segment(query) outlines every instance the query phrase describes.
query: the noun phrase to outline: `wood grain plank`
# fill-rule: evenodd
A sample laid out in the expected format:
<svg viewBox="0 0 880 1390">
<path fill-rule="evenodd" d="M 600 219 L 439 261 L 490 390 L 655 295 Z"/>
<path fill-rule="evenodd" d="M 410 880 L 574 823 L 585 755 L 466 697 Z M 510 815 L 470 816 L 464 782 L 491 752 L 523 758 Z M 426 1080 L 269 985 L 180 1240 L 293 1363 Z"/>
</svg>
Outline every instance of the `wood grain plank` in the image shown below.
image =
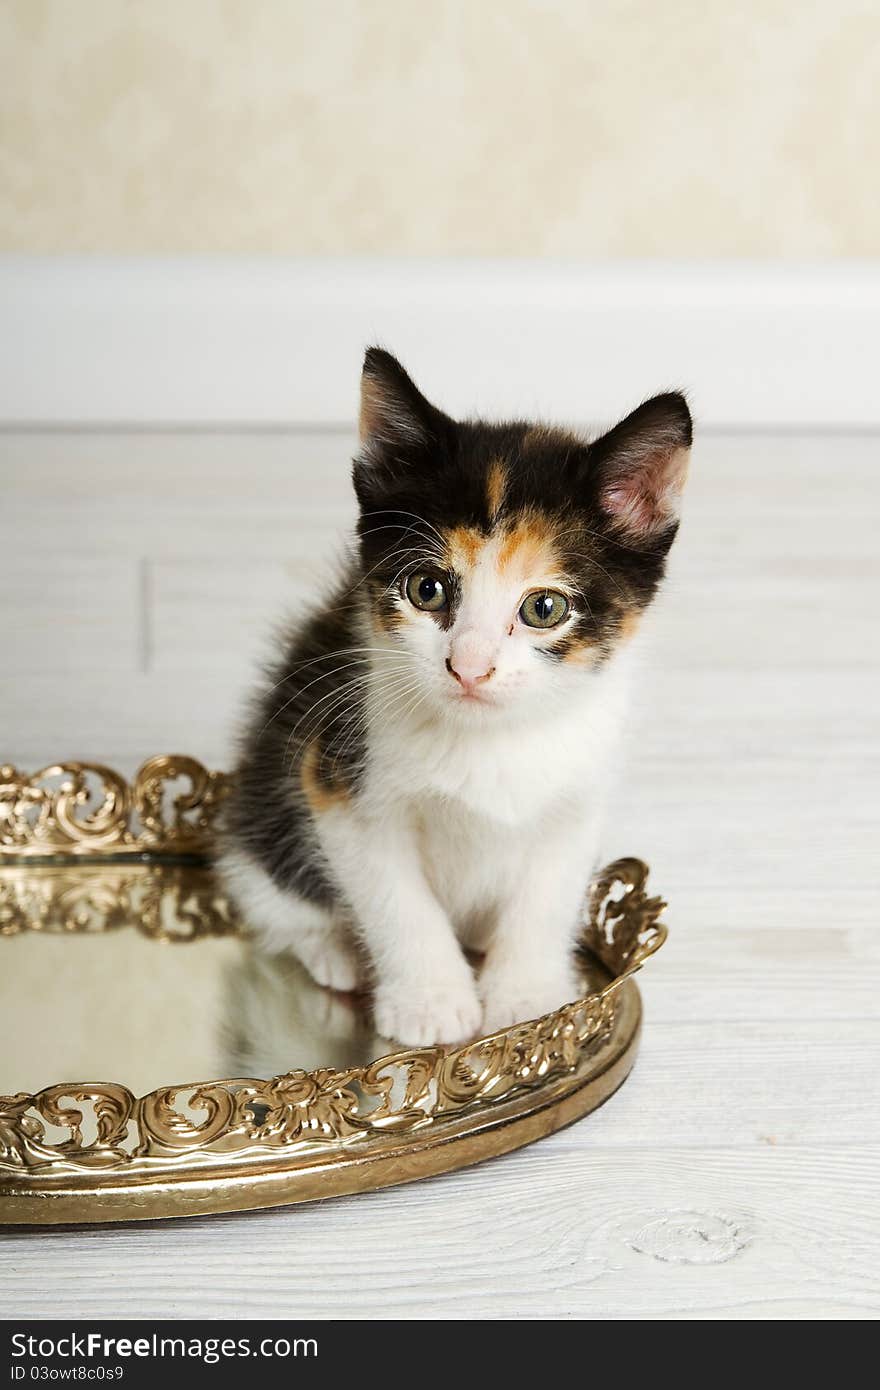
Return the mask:
<svg viewBox="0 0 880 1390">
<path fill-rule="evenodd" d="M 603 1145 L 724 1147 L 766 1145 L 824 1145 L 832 1147 L 880 1142 L 880 1027 L 875 1019 L 820 1021 L 786 1017 L 773 1021 L 711 1021 L 711 991 L 703 994 L 677 1024 L 654 1017 L 646 973 L 646 1025 L 638 1064 L 628 1084 L 595 1117 L 560 1134 L 558 1144 L 591 1148 Z"/>
<path fill-rule="evenodd" d="M 0 467 L 4 482 L 3 510 L 8 536 L 16 548 L 52 554 L 60 542 L 87 555 L 129 553 L 133 546 L 149 556 L 194 557 L 219 563 L 243 554 L 257 558 L 290 558 L 313 538 L 320 549 L 328 535 L 349 527 L 355 511 L 349 476 L 354 437 L 329 433 L 298 435 L 282 432 L 235 433 L 101 432 L 0 432 Z"/>
<path fill-rule="evenodd" d="M 795 1309 L 800 1317 L 880 1314 L 880 1214 L 876 1201 L 880 1164 L 876 1149 L 788 1149 L 763 1145 L 747 1149 L 563 1149 L 555 1138 L 486 1165 L 409 1188 L 247 1216 L 88 1231 L 9 1231 L 0 1248 L 0 1302 L 7 1317 L 249 1317 L 565 1317 L 618 1319 L 705 1316 L 735 1318 Z"/>
<path fill-rule="evenodd" d="M 103 666 L 106 680 L 121 690 L 140 665 L 140 599 L 138 587 L 138 556 L 89 556 L 60 547 L 51 557 L 31 552 L 10 556 L 4 537 L 2 566 L 5 592 L 0 607 L 0 650 L 6 654 L 2 670 L 23 685 L 31 676 L 53 675 L 61 692 L 79 673 Z"/>
<path fill-rule="evenodd" d="M 823 924 L 810 932 L 791 916 L 791 900 L 785 905 L 786 922 L 781 926 L 767 925 L 758 908 L 752 925 L 724 925 L 722 917 L 727 895 L 719 891 L 714 900 L 720 905 L 717 915 L 710 907 L 696 917 L 684 911 L 685 896 L 676 897 L 668 943 L 642 974 L 640 980 L 649 1024 L 701 1019 L 727 1024 L 742 1021 L 771 1022 L 783 1019 L 843 1020 L 880 1018 L 880 957 L 871 903 L 822 900 L 830 921 L 850 913 L 850 926 L 840 919 L 834 927 Z M 747 905 L 742 918 L 751 920 Z"/>
<path fill-rule="evenodd" d="M 210 567 L 191 559 L 159 558 L 151 564 L 151 620 L 155 635 L 151 660 L 155 669 L 171 675 L 215 671 L 221 681 L 234 665 L 243 675 L 253 673 L 261 659 L 277 655 L 277 632 L 287 615 L 310 613 L 320 591 L 311 559 L 303 554 L 288 560 L 236 560 Z"/>
</svg>

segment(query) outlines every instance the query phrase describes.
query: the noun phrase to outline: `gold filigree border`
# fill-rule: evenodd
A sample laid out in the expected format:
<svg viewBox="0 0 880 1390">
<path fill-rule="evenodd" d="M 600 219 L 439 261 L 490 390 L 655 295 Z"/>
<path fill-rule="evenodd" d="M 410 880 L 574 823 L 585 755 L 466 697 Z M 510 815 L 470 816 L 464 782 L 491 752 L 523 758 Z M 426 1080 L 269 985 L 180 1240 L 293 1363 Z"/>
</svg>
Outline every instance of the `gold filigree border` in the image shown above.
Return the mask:
<svg viewBox="0 0 880 1390">
<path fill-rule="evenodd" d="M 115 861 L 110 864 L 93 864 L 85 855 L 72 862 L 47 865 L 37 860 L 0 863 L 0 938 L 33 931 L 48 934 L 102 934 L 130 927 L 152 940 L 183 944 L 209 936 L 237 935 L 242 927 L 209 867 L 152 860 L 149 864 Z"/>
<path fill-rule="evenodd" d="M 112 858 L 162 854 L 205 855 L 217 827 L 218 813 L 231 785 L 227 774 L 207 770 L 198 760 L 184 755 L 159 755 L 144 762 L 131 782 L 104 765 L 73 761 L 51 765 L 29 776 L 10 765 L 0 766 L 0 865 L 6 860 L 98 855 Z M 174 791 L 173 784 L 183 780 L 185 789 Z"/>
<path fill-rule="evenodd" d="M 0 1185 L 78 1176 L 85 1181 L 114 1173 L 135 1182 L 164 1171 L 246 1170 L 248 1164 L 264 1166 L 268 1158 L 294 1162 L 308 1155 L 330 1154 L 443 1125 L 452 1118 L 491 1109 L 519 1094 L 583 1072 L 611 1037 L 621 986 L 665 940 L 661 899 L 646 895 L 647 867 L 637 859 L 623 859 L 607 867 L 592 883 L 585 915 L 583 946 L 600 959 L 613 978 L 604 988 L 539 1019 L 526 1022 L 451 1051 L 440 1048 L 409 1049 L 348 1070 L 293 1071 L 267 1080 L 233 1079 L 164 1087 L 140 1098 L 118 1083 L 68 1083 L 0 1098 Z"/>
</svg>

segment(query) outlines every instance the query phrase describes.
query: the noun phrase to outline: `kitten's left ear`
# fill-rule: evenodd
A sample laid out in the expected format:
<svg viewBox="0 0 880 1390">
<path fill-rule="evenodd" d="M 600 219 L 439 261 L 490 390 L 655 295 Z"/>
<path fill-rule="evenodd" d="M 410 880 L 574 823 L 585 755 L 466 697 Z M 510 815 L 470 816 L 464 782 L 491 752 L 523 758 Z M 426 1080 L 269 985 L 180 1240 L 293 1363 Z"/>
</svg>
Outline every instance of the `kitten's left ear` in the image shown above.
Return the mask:
<svg viewBox="0 0 880 1390">
<path fill-rule="evenodd" d="M 606 434 L 591 444 L 589 450 L 589 479 L 595 490 L 595 500 L 612 529 L 632 544 L 653 544 L 668 533 L 670 541 L 680 518 L 681 500 L 687 473 L 692 435 L 692 418 L 684 396 L 678 393 L 667 393 L 648 400 Z"/>
</svg>

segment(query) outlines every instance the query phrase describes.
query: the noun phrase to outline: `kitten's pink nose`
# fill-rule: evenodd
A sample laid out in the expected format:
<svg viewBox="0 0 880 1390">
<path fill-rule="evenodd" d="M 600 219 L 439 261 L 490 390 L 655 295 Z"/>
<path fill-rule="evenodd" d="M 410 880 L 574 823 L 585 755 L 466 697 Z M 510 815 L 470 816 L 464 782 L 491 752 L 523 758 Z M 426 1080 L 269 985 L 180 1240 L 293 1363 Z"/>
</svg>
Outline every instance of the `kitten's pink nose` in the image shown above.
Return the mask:
<svg viewBox="0 0 880 1390">
<path fill-rule="evenodd" d="M 459 682 L 466 693 L 471 693 L 481 684 L 490 680 L 494 673 L 496 667 L 492 666 L 486 669 L 486 660 L 468 660 L 461 656 L 457 656 L 454 665 L 452 659 L 447 658 L 446 667 L 450 674 Z"/>
</svg>

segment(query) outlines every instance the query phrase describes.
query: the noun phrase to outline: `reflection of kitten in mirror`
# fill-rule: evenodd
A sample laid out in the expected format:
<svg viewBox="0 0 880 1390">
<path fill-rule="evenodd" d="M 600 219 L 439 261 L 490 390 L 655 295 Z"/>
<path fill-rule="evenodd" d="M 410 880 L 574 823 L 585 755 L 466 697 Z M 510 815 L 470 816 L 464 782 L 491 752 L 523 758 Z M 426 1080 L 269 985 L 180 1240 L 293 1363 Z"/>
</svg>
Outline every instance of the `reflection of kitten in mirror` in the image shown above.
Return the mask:
<svg viewBox="0 0 880 1390">
<path fill-rule="evenodd" d="M 271 956 L 252 949 L 226 973 L 225 1006 L 222 1024 L 222 1075 L 267 1078 L 295 1068 L 307 1070 L 329 1067 L 339 1070 L 371 1062 L 384 1051 L 368 1022 L 362 1000 L 318 987 L 309 977 L 303 966 L 290 955 Z"/>
<path fill-rule="evenodd" d="M 690 412 L 680 394 L 656 396 L 592 444 L 566 431 L 529 424 L 457 423 L 427 402 L 392 356 L 371 348 L 363 365 L 360 449 L 353 466 L 359 508 L 358 548 L 331 598 L 315 604 L 280 656 L 255 707 L 237 775 L 222 869 L 232 895 L 269 948 L 293 950 L 318 982 L 344 990 L 355 986 L 361 957 L 372 973 L 377 1031 L 410 1044 L 453 1042 L 542 1014 L 577 996 L 572 950 L 583 893 L 596 860 L 599 815 L 632 663 L 631 637 L 659 582 L 676 530 L 691 438 Z M 487 952 L 478 978 L 463 955 L 462 944 Z"/>
</svg>

